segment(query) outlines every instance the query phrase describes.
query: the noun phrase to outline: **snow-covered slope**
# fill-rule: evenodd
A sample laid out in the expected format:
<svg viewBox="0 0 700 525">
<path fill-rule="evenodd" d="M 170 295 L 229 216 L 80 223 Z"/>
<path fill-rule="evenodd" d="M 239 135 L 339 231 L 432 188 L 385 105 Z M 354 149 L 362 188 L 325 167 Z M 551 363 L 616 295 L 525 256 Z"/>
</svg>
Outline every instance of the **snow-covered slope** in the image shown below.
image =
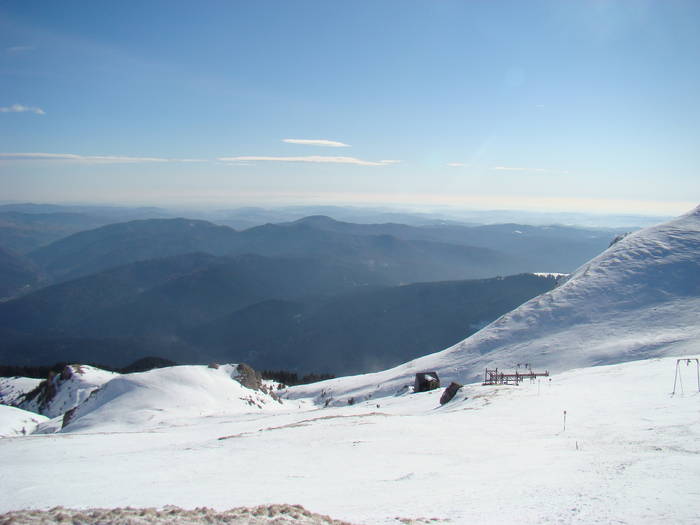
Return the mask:
<svg viewBox="0 0 700 525">
<path fill-rule="evenodd" d="M 219 509 L 287 502 L 358 524 L 558 524 L 697 525 L 700 514 L 700 422 L 696 367 L 682 363 L 676 396 L 672 396 L 676 358 L 663 358 L 568 371 L 546 380 L 515 386 L 466 385 L 448 405 L 439 406 L 440 390 L 326 408 L 288 402 L 275 411 L 236 412 L 175 420 L 156 429 L 122 426 L 119 431 L 23 436 L 0 440 L 0 495 L 0 512 L 24 508 L 157 507 L 173 504 L 190 509 L 203 506 Z M 227 377 L 202 369 L 216 385 Z"/>
<path fill-rule="evenodd" d="M 14 377 L 0 377 L 0 404 L 13 406 L 20 402 L 22 397 L 36 388 L 43 381 L 40 379 L 21 377 L 16 376 Z"/>
<path fill-rule="evenodd" d="M 239 375 L 236 365 L 223 365 L 216 369 L 203 366 L 180 366 L 157 369 L 146 372 L 121 375 L 112 379 L 69 415 L 69 421 L 62 431 L 74 432 L 132 431 L 157 428 L 175 424 L 180 421 L 196 417 L 257 411 L 261 409 L 274 410 L 282 408 L 283 403 L 267 392 L 244 387 L 235 378 Z"/>
<path fill-rule="evenodd" d="M 46 417 L 10 406 L 0 405 L 0 437 L 27 435 L 32 433 L 40 423 L 49 420 Z"/>
<path fill-rule="evenodd" d="M 471 382 L 483 377 L 484 368 L 514 368 L 517 363 L 529 363 L 533 369 L 560 371 L 578 367 L 614 363 L 665 355 L 678 355 L 695 351 L 700 343 L 700 206 L 691 212 L 672 221 L 632 233 L 580 268 L 565 283 L 510 312 L 467 339 L 441 352 L 420 358 L 386 371 L 289 389 L 287 396 L 291 398 L 317 396 L 317 401 L 324 401 L 331 397 L 334 403 L 392 394 L 405 385 L 412 384 L 414 373 L 433 369 L 446 381 Z"/>
<path fill-rule="evenodd" d="M 92 392 L 96 390 L 119 374 L 103 370 L 92 366 L 75 364 L 66 366 L 62 372 L 41 383 L 37 388 L 21 398 L 17 398 L 13 404 L 22 409 L 52 418 L 59 416 L 86 400 Z"/>
</svg>

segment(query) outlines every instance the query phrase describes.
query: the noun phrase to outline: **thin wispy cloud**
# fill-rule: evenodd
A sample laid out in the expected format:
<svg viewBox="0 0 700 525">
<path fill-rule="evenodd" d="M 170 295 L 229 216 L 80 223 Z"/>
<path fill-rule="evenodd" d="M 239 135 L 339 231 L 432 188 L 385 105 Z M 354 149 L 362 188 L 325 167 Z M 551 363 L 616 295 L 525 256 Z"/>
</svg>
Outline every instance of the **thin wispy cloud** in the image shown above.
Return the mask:
<svg viewBox="0 0 700 525">
<path fill-rule="evenodd" d="M 556 173 L 565 174 L 569 172 L 566 170 L 555 170 L 540 168 L 518 167 L 499 166 L 495 166 L 490 169 L 497 171 L 504 171 L 527 172 L 552 173 Z"/>
<path fill-rule="evenodd" d="M 125 156 L 103 155 L 82 155 L 62 153 L 51 153 L 36 152 L 32 153 L 0 153 L 0 161 L 44 161 L 75 162 L 97 164 L 130 163 L 156 163 L 179 162 L 204 162 L 204 160 L 196 159 L 176 159 L 153 157 L 141 157 Z"/>
<path fill-rule="evenodd" d="M 452 163 L 448 163 L 447 166 L 452 167 L 465 167 L 466 165 L 465 163 L 457 162 L 450 162 Z"/>
<path fill-rule="evenodd" d="M 11 46 L 4 49 L 7 53 L 14 54 L 32 51 L 35 49 L 35 46 L 23 45 L 19 45 L 15 46 Z"/>
<path fill-rule="evenodd" d="M 31 106 L 27 106 L 20 104 L 14 104 L 10 106 L 0 107 L 0 113 L 17 113 L 30 112 L 39 115 L 44 115 L 45 111 L 39 107 Z"/>
<path fill-rule="evenodd" d="M 350 147 L 350 145 L 341 142 L 323 139 L 295 139 L 287 138 L 282 140 L 282 142 L 293 144 L 314 146 L 331 147 Z"/>
<path fill-rule="evenodd" d="M 346 164 L 364 166 L 384 166 L 399 163 L 399 160 L 387 160 L 371 161 L 360 159 L 354 157 L 336 156 L 289 156 L 285 157 L 267 156 L 239 156 L 235 157 L 223 157 L 216 159 L 223 162 L 280 162 L 303 163 L 319 163 Z"/>
</svg>

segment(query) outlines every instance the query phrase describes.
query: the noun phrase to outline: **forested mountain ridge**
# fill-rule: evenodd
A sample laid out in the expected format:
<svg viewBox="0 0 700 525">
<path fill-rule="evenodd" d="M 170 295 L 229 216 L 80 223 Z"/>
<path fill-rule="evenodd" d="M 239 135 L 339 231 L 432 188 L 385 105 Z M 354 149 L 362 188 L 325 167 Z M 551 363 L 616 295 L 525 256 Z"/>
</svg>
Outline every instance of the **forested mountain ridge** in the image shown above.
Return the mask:
<svg viewBox="0 0 700 525">
<path fill-rule="evenodd" d="M 33 251 L 29 255 L 42 269 L 56 281 L 68 280 L 139 260 L 195 252 L 202 252 L 217 255 L 239 255 L 249 253 L 274 257 L 314 257 L 363 266 L 397 284 L 401 283 L 451 279 L 479 278 L 516 273 L 532 265 L 515 256 L 502 253 L 489 248 L 480 248 L 434 241 L 404 240 L 388 235 L 357 235 L 325 231 L 303 225 L 286 226 L 269 224 L 240 232 L 205 221 L 181 219 L 153 219 L 114 224 L 75 234 Z"/>
</svg>

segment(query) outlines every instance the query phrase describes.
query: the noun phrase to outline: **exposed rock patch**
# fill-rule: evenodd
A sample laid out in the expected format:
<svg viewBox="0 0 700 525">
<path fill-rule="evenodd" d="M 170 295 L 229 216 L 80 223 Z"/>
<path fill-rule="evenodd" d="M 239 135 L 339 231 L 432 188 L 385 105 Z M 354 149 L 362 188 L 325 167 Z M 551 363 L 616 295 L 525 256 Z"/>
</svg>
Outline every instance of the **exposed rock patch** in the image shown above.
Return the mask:
<svg viewBox="0 0 700 525">
<path fill-rule="evenodd" d="M 263 383 L 261 374 L 245 363 L 238 364 L 236 369 L 238 376 L 233 377 L 243 386 L 255 390 L 262 390 Z"/>
<path fill-rule="evenodd" d="M 240 507 L 221 512 L 205 507 L 188 510 L 173 506 L 167 506 L 161 509 L 149 508 L 119 508 L 107 509 L 97 508 L 80 510 L 58 507 L 48 510 L 29 510 L 15 511 L 0 515 L 0 525 L 22 525 L 70 523 L 76 525 L 91 525 L 97 523 L 104 525 L 127 525 L 167 524 L 194 525 L 211 524 L 254 525 L 352 525 L 349 523 L 311 512 L 299 505 L 278 504 L 253 507 Z"/>
</svg>

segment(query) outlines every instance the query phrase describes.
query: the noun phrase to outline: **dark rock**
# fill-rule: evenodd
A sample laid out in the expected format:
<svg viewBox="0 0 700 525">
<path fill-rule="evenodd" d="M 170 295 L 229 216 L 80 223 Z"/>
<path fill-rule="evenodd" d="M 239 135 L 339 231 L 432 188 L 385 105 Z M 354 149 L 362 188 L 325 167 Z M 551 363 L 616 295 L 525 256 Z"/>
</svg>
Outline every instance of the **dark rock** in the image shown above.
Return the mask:
<svg viewBox="0 0 700 525">
<path fill-rule="evenodd" d="M 73 375 L 73 370 L 71 366 L 70 365 L 66 365 L 61 372 L 60 377 L 61 380 L 64 381 L 69 380 Z"/>
<path fill-rule="evenodd" d="M 256 390 L 262 390 L 262 378 L 261 374 L 248 365 L 240 362 L 237 367 L 238 376 L 234 377 L 242 386 Z"/>
<path fill-rule="evenodd" d="M 70 422 L 77 408 L 78 407 L 75 407 L 65 412 L 63 416 L 61 429 L 65 428 Z"/>
<path fill-rule="evenodd" d="M 453 399 L 459 389 L 461 389 L 463 385 L 455 382 L 452 382 L 445 390 L 442 395 L 440 399 L 440 404 L 443 405 L 447 403 Z"/>
<path fill-rule="evenodd" d="M 219 364 L 217 363 L 210 363 L 208 366 L 208 368 L 213 369 L 219 369 Z"/>
<path fill-rule="evenodd" d="M 415 379 L 414 388 L 414 392 L 424 392 L 436 389 L 440 387 L 440 382 L 439 377 L 437 373 L 433 371 L 434 372 L 425 372 L 417 373 Z"/>
</svg>

